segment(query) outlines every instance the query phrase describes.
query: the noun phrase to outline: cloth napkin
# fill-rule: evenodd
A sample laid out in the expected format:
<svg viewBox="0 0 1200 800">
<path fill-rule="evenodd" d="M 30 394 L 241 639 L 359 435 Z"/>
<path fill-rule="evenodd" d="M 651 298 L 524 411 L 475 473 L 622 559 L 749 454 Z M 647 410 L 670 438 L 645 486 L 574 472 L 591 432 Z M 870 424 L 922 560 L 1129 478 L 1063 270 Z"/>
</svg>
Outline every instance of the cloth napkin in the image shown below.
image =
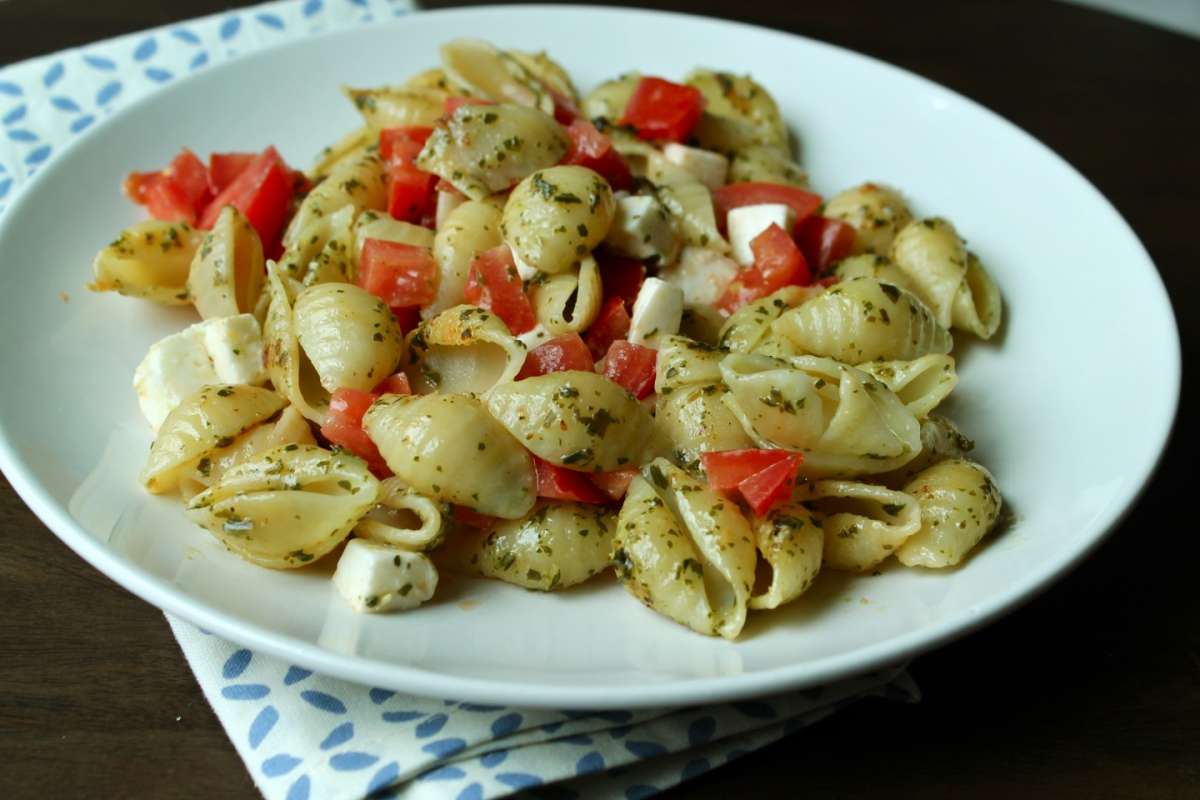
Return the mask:
<svg viewBox="0 0 1200 800">
<path fill-rule="evenodd" d="M 902 668 L 884 670 L 817 689 L 796 691 L 769 698 L 697 708 L 591 712 L 521 709 L 411 696 L 325 677 L 235 645 L 170 616 L 166 617 L 197 680 L 259 789 L 268 800 L 354 800 L 368 796 L 481 800 L 521 792 L 552 798 L 644 798 L 803 728 L 863 697 L 878 697 L 916 702 L 919 691 Z M 19 188 L 69 140 L 124 105 L 191 72 L 261 47 L 327 30 L 365 24 L 413 12 L 409 0 L 288 0 L 142 32 L 0 68 L 0 214 Z"/>
</svg>

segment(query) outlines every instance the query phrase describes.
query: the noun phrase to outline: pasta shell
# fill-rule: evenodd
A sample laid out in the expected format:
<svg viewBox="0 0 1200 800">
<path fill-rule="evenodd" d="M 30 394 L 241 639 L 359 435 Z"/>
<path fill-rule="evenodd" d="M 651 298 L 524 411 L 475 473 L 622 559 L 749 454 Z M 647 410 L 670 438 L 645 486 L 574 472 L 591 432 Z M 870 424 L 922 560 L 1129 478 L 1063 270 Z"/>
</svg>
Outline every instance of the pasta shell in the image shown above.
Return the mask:
<svg viewBox="0 0 1200 800">
<path fill-rule="evenodd" d="M 807 172 L 790 158 L 786 152 L 777 146 L 751 145 L 737 150 L 732 161 L 728 179 L 730 183 L 741 182 L 765 182 L 785 185 L 803 189 L 809 189 Z"/>
<path fill-rule="evenodd" d="M 250 460 L 262 453 L 281 445 L 292 444 L 316 445 L 315 439 L 308 422 L 293 406 L 284 408 L 277 419 L 264 422 L 237 436 L 232 443 L 225 447 L 216 449 L 184 469 L 179 482 L 181 495 L 186 500 L 213 485 L 232 467 Z"/>
<path fill-rule="evenodd" d="M 581 109 L 585 117 L 592 120 L 602 119 L 614 123 L 621 118 L 628 103 L 641 77 L 638 72 L 630 72 L 598 85 L 583 98 Z"/>
<path fill-rule="evenodd" d="M 913 284 L 905 273 L 886 256 L 867 253 L 849 257 L 837 263 L 833 269 L 833 275 L 844 281 L 862 277 L 872 278 L 886 284 L 890 284 L 912 292 Z"/>
<path fill-rule="evenodd" d="M 834 569 L 863 572 L 869 571 L 885 560 L 921 528 L 922 513 L 916 499 L 908 494 L 872 484 L 837 480 L 826 480 L 798 486 L 793 498 L 820 516 L 824 536 L 824 564 Z"/>
<path fill-rule="evenodd" d="M 953 345 L 952 337 L 920 299 L 903 289 L 871 278 L 855 278 L 840 283 L 781 316 L 773 325 L 773 330 L 792 342 L 803 353 L 829 357 L 848 365 L 878 360 L 913 360 L 929 353 L 948 353 Z"/>
<path fill-rule="evenodd" d="M 730 354 L 721 363 L 722 378 L 731 392 L 723 399 L 746 433 L 761 447 L 779 447 L 803 452 L 802 476 L 862 475 L 895 468 L 915 458 L 920 448 L 920 427 L 915 417 L 888 388 L 861 370 L 823 358 L 797 357 L 786 363 L 756 355 Z"/>
<path fill-rule="evenodd" d="M 377 146 L 379 139 L 378 130 L 365 125 L 347 134 L 333 144 L 322 149 L 316 162 L 306 175 L 315 182 L 322 181 L 343 165 L 356 160 L 367 154 L 370 147 Z"/>
<path fill-rule="evenodd" d="M 379 485 L 362 460 L 344 453 L 335 453 L 310 445 L 290 444 L 272 449 L 227 471 L 216 485 L 193 498 L 187 507 L 188 516 L 219 539 L 230 551 L 259 566 L 281 569 L 297 568 L 325 555 L 343 541 L 360 517 L 375 503 Z"/>
<path fill-rule="evenodd" d="M 965 330 L 985 340 L 990 338 L 997 332 L 1002 320 L 1002 301 L 998 287 L 975 254 L 968 251 L 967 271 L 965 279 L 955 295 L 951 310 L 951 323 L 954 328 Z"/>
<path fill-rule="evenodd" d="M 677 390 L 664 391 L 657 396 L 655 421 L 660 430 L 673 447 L 671 454 L 673 460 L 689 469 L 694 469 L 698 464 L 700 454 L 704 452 L 754 448 L 754 441 L 747 435 L 738 419 L 723 400 L 730 392 L 721 382 L 685 386 Z"/>
<path fill-rule="evenodd" d="M 193 303 L 203 319 L 208 319 L 254 312 L 265 283 L 265 270 L 263 253 L 258 234 L 238 209 L 227 205 L 219 215 L 212 229 L 204 238 L 190 266 L 187 287 Z"/>
<path fill-rule="evenodd" d="M 592 372 L 562 371 L 495 386 L 488 398 L 488 407 L 492 414 L 520 442 L 537 456 L 554 464 L 582 471 L 609 471 L 642 464 L 664 451 L 664 444 L 657 434 L 653 420 L 646 408 L 623 388 L 605 377 Z"/>
<path fill-rule="evenodd" d="M 879 184 L 868 182 L 848 189 L 829 199 L 825 206 L 824 216 L 848 222 L 856 231 L 854 252 L 887 255 L 898 232 L 912 221 L 912 215 L 902 196 L 894 190 Z"/>
<path fill-rule="evenodd" d="M 510 195 L 503 212 L 502 234 L 518 259 L 536 270 L 550 274 L 565 272 L 580 265 L 583 259 L 605 238 L 615 214 L 615 202 L 611 188 L 600 175 L 585 167 L 565 165 L 539 170 L 520 182 Z"/>
<path fill-rule="evenodd" d="M 950 327 L 955 296 L 965 281 L 967 272 L 967 253 L 964 243 L 951 223 L 941 218 L 928 218 L 908 224 L 896 234 L 891 250 L 892 260 L 908 277 L 914 293 L 928 305 L 938 323 L 946 328 Z"/>
<path fill-rule="evenodd" d="M 771 331 L 772 323 L 785 312 L 800 305 L 820 293 L 820 287 L 787 286 L 767 296 L 746 304 L 731 314 L 722 327 L 719 340 L 722 347 L 732 352 L 751 353 Z"/>
<path fill-rule="evenodd" d="M 426 552 L 435 549 L 441 542 L 445 534 L 441 509 L 437 503 L 405 485 L 401 479 L 390 478 L 380 483 L 376 507 L 365 514 L 353 529 L 356 536 L 410 551 Z"/>
<path fill-rule="evenodd" d="M 424 171 L 438 175 L 472 199 L 480 200 L 494 193 L 508 189 L 538 170 L 550 167 L 559 162 L 566 153 L 570 142 L 563 128 L 551 116 L 536 109 L 517 105 L 499 104 L 482 107 L 466 105 L 439 121 L 417 160 L 417 166 Z"/>
<path fill-rule="evenodd" d="M 407 87 L 401 88 L 389 87 L 366 89 L 344 87 L 343 91 L 355 106 L 369 127 L 377 131 L 384 128 L 412 126 L 433 126 L 443 114 L 445 99 L 450 96 L 449 92 L 441 89 L 425 87 Z"/>
<path fill-rule="evenodd" d="M 717 346 L 721 329 L 727 319 L 714 307 L 709 305 L 694 305 L 685 303 L 680 322 L 679 334 L 701 343 L 711 346 Z"/>
<path fill-rule="evenodd" d="M 117 238 L 98 253 L 93 264 L 95 280 L 87 287 L 96 292 L 114 291 L 126 296 L 148 299 L 165 305 L 183 305 L 190 301 L 187 285 L 189 268 L 204 235 L 184 222 L 148 220 L 125 229 Z"/>
<path fill-rule="evenodd" d="M 367 210 L 383 211 L 387 204 L 386 180 L 383 161 L 375 153 L 367 152 L 354 159 L 342 163 L 306 195 L 286 229 L 282 241 L 285 251 L 279 263 L 287 273 L 300 279 L 308 270 L 308 264 L 319 255 L 331 236 L 330 221 L 336 212 L 348 206 L 353 207 L 355 213 Z"/>
<path fill-rule="evenodd" d="M 788 144 L 787 130 L 775 100 L 767 90 L 748 76 L 738 76 L 730 73 L 699 69 L 687 75 L 686 83 L 700 90 L 706 101 L 705 112 L 693 133 L 701 147 L 730 154 L 754 144 L 770 145 L 786 151 Z"/>
<path fill-rule="evenodd" d="M 499 522 L 492 531 L 482 531 L 466 537 L 467 552 L 460 556 L 472 572 L 534 590 L 555 591 L 581 583 L 610 567 L 610 553 L 617 514 L 602 506 L 558 502 L 540 504 L 523 519 Z"/>
<path fill-rule="evenodd" d="M 921 527 L 897 550 L 897 557 L 904 565 L 937 568 L 955 566 L 986 536 L 998 519 L 1003 500 L 991 474 L 979 464 L 960 458 L 941 462 L 918 473 L 903 490 L 915 498 L 921 510 Z"/>
<path fill-rule="evenodd" d="M 425 394 L 437 391 L 448 393 L 470 392 L 483 393 L 497 385 L 514 380 L 526 358 L 525 346 L 512 336 L 501 319 L 477 306 L 461 305 L 446 310 L 432 319 L 424 321 L 407 336 L 408 355 L 404 369 L 415 392 Z"/>
<path fill-rule="evenodd" d="M 502 212 L 489 202 L 468 200 L 456 208 L 438 228 L 433 244 L 433 253 L 439 272 L 437 293 L 434 300 L 421 311 L 423 318 L 430 318 L 462 302 L 471 262 L 476 255 L 504 243 L 501 232 Z"/>
<path fill-rule="evenodd" d="M 373 211 L 365 211 L 358 216 L 354 226 L 355 250 L 355 262 L 360 261 L 362 249 L 367 239 L 376 239 L 421 247 L 433 248 L 435 239 L 435 232 L 426 227 L 394 219 L 390 215 L 377 213 Z"/>
<path fill-rule="evenodd" d="M 760 557 L 760 565 L 766 566 L 768 577 L 757 585 L 749 601 L 750 609 L 773 609 L 796 599 L 812 585 L 822 565 L 824 546 L 824 535 L 821 522 L 802 503 L 791 501 L 771 510 L 765 517 L 754 520 L 755 543 Z"/>
<path fill-rule="evenodd" d="M 533 57 L 522 54 L 523 58 L 519 59 L 487 42 L 478 39 L 460 38 L 446 43 L 440 48 L 442 68 L 452 80 L 471 89 L 473 94 L 501 102 L 507 102 L 539 109 L 550 116 L 554 113 L 554 100 L 544 82 L 522 62 L 533 61 Z"/>
<path fill-rule="evenodd" d="M 326 391 L 331 393 L 340 387 L 368 391 L 394 371 L 404 352 L 403 333 L 388 307 L 374 295 L 354 285 L 337 283 L 319 285 L 303 290 L 293 305 L 293 323 L 298 343 Z"/>
<path fill-rule="evenodd" d="M 891 488 L 901 488 L 906 484 L 918 473 L 937 463 L 949 459 L 962 458 L 974 449 L 975 443 L 968 437 L 961 433 L 952 421 L 945 417 L 935 414 L 931 414 L 920 422 L 921 450 L 916 457 L 898 469 L 873 475 L 871 480 L 886 485 Z"/>
<path fill-rule="evenodd" d="M 476 398 L 462 394 L 433 394 L 420 396 L 385 395 L 374 403 L 364 416 L 363 427 L 395 475 L 415 490 L 436 500 L 463 505 L 479 513 L 507 519 L 520 519 L 532 509 L 536 496 L 536 483 L 533 463 L 524 449 L 488 412 Z"/>
<path fill-rule="evenodd" d="M 943 400 L 948 397 L 957 384 L 958 380 L 953 357 L 942 354 L 930 354 L 912 361 L 866 362 L 859 367 L 887 386 L 918 419 L 924 418 Z"/>
<path fill-rule="evenodd" d="M 674 164 L 656 152 L 647 157 L 645 175 L 654 185 L 657 198 L 671 213 L 677 221 L 686 244 L 725 253 L 729 252 L 729 245 L 718 229 L 711 192 L 693 173 Z"/>
<path fill-rule="evenodd" d="M 532 52 L 526 52 L 514 50 L 509 50 L 504 52 L 542 83 L 543 86 L 574 102 L 578 102 L 578 94 L 567 71 L 544 51 Z"/>
<path fill-rule="evenodd" d="M 584 257 L 578 270 L 544 277 L 534 283 L 531 299 L 537 320 L 552 335 L 574 332 L 583 333 L 597 317 L 603 298 L 603 290 L 598 266 L 594 258 L 589 255 Z"/>
<path fill-rule="evenodd" d="M 284 400 L 271 390 L 247 385 L 214 385 L 204 387 L 183 400 L 164 420 L 153 443 L 140 479 L 148 491 L 157 494 L 173 490 L 190 467 L 219 449 L 230 446 L 239 434 L 278 412 L 284 405 Z"/>
<path fill-rule="evenodd" d="M 655 392 L 661 395 L 668 395 L 678 389 L 693 385 L 715 384 L 721 381 L 720 363 L 727 353 L 724 349 L 705 345 L 683 336 L 673 335 L 665 338 L 659 346 L 656 364 Z"/>
<path fill-rule="evenodd" d="M 652 609 L 700 633 L 736 639 L 744 624 L 755 574 L 756 555 L 751 527 L 734 504 L 664 459 L 657 459 L 632 480 L 621 510 L 613 542 L 613 560 L 618 577 L 627 590 Z"/>
</svg>

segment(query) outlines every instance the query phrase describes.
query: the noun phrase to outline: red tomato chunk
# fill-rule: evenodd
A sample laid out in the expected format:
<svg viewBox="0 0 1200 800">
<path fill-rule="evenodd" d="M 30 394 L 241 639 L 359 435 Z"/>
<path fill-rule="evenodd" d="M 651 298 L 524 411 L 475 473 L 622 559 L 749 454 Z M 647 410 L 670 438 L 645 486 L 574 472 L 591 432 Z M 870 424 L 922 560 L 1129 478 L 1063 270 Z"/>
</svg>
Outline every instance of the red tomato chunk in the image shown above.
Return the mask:
<svg viewBox="0 0 1200 800">
<path fill-rule="evenodd" d="M 730 492 L 736 489 L 756 514 L 763 515 L 772 507 L 790 496 L 803 456 L 798 452 L 768 449 L 743 449 L 738 450 L 702 453 L 701 459 L 711 487 L 720 491 Z"/>
<path fill-rule="evenodd" d="M 615 191 L 632 189 L 633 184 L 632 175 L 628 166 L 622 157 L 614 148 L 609 138 L 599 131 L 592 123 L 582 119 L 576 119 L 565 129 L 571 141 L 570 148 L 561 163 L 581 166 L 591 169 L 601 175 Z"/>
<path fill-rule="evenodd" d="M 652 394 L 654 390 L 657 351 L 623 340 L 618 340 L 613 342 L 605 358 L 603 375 L 624 388 L 640 400 Z"/>
<path fill-rule="evenodd" d="M 608 496 L 595 486 L 589 479 L 587 474 L 558 466 L 534 456 L 537 475 L 537 489 L 539 497 L 593 504 L 602 504 L 608 502 Z"/>
<path fill-rule="evenodd" d="M 438 268 L 429 248 L 378 239 L 367 239 L 362 248 L 357 284 L 380 298 L 390 307 L 423 306 L 432 301 L 436 295 Z"/>
<path fill-rule="evenodd" d="M 377 448 L 362 428 L 362 418 L 377 396 L 372 393 L 341 387 L 332 394 L 329 411 L 320 430 L 325 439 L 367 462 L 368 466 L 375 475 L 385 477 L 392 475 Z"/>
<path fill-rule="evenodd" d="M 606 355 L 615 340 L 627 338 L 631 324 L 631 320 L 623 299 L 619 296 L 607 299 L 596 318 L 586 332 L 585 339 L 593 355 L 598 359 Z"/>
<path fill-rule="evenodd" d="M 695 87 L 678 84 L 656 77 L 642 77 L 637 85 L 618 124 L 632 126 L 640 138 L 653 141 L 662 140 L 681 142 L 686 139 L 699 120 L 705 106 L 703 95 Z"/>
<path fill-rule="evenodd" d="M 607 472 L 593 473 L 589 476 L 593 484 L 613 502 L 620 501 L 625 495 L 632 480 L 640 471 L 636 468 L 626 468 Z"/>
<path fill-rule="evenodd" d="M 598 257 L 598 262 L 605 301 L 617 296 L 623 300 L 627 311 L 631 313 L 635 301 L 646 275 L 646 268 L 642 262 L 634 259 L 620 257 L 602 253 Z"/>
<path fill-rule="evenodd" d="M 856 240 L 856 232 L 854 227 L 843 221 L 817 216 L 811 216 L 797 225 L 796 240 L 808 264 L 818 273 L 823 272 L 852 253 Z"/>
<path fill-rule="evenodd" d="M 774 506 L 788 499 L 791 495 L 802 459 L 801 453 L 788 453 L 786 457 L 743 480 L 738 486 L 740 493 L 756 515 L 763 516 Z"/>
<path fill-rule="evenodd" d="M 532 349 L 527 355 L 517 380 L 560 371 L 576 370 L 591 372 L 594 368 L 594 362 L 590 351 L 580 336 L 574 332 L 552 338 Z"/>
<path fill-rule="evenodd" d="M 527 332 L 535 326 L 536 318 L 515 266 L 511 252 L 506 244 L 477 254 L 470 266 L 464 296 L 467 302 L 485 308 L 498 316 L 514 335 Z"/>
<path fill-rule="evenodd" d="M 713 191 L 713 198 L 719 227 L 724 230 L 726 226 L 726 217 L 731 209 L 749 205 L 768 204 L 785 204 L 790 206 L 795 214 L 797 227 L 820 207 L 822 200 L 819 195 L 786 185 L 763 182 L 739 182 L 720 187 Z"/>
<path fill-rule="evenodd" d="M 256 230 L 265 248 L 269 249 L 281 233 L 290 213 L 295 183 L 294 177 L 273 146 L 269 147 L 250 161 L 243 171 L 208 204 L 199 222 L 201 228 L 211 228 L 225 205 L 235 206 L 247 219 Z"/>
<path fill-rule="evenodd" d="M 809 285 L 812 281 L 812 276 L 803 254 L 790 235 L 777 225 L 773 224 L 751 241 L 750 247 L 755 259 L 753 265 L 741 271 L 730 284 L 718 302 L 719 307 L 728 312 L 734 311 L 747 303 L 768 295 L 786 286 L 793 285 Z"/>
<path fill-rule="evenodd" d="M 212 153 L 209 158 L 208 175 L 209 190 L 214 196 L 219 194 L 241 174 L 255 158 L 256 153 L 239 153 Z"/>
</svg>

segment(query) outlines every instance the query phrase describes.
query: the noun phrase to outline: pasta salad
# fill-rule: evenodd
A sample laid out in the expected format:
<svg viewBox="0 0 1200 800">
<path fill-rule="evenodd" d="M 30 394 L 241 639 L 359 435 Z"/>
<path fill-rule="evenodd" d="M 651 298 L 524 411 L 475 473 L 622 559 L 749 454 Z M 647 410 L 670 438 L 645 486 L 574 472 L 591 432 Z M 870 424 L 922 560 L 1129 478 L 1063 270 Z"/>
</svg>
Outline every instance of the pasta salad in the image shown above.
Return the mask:
<svg viewBox="0 0 1200 800">
<path fill-rule="evenodd" d="M 412 609 L 431 599 L 444 572 L 493 578 L 535 591 L 560 591 L 609 571 L 643 604 L 699 633 L 736 639 L 750 612 L 776 608 L 804 594 L 822 569 L 870 573 L 891 558 L 910 568 L 947 568 L 959 564 L 996 523 L 1002 500 L 990 472 L 967 456 L 973 444 L 937 409 L 957 385 L 952 332 L 988 340 L 1002 322 L 1000 293 L 984 266 L 945 217 L 915 218 L 899 191 L 868 181 L 824 199 L 810 188 L 775 100 L 752 78 L 698 68 L 679 82 L 628 72 L 579 96 L 566 70 L 549 57 L 465 39 L 443 45 L 440 65 L 391 87 L 345 90 L 363 124 L 323 151 L 309 172 L 292 169 L 275 149 L 199 157 L 186 148 L 161 171 L 129 174 L 123 189 L 151 217 L 125 230 L 95 258 L 92 289 L 194 308 L 200 321 L 154 344 L 134 372 L 134 390 L 155 436 L 140 479 L 150 493 L 180 495 L 188 516 L 235 554 L 267 569 L 297 569 L 327 556 L 337 561 L 332 581 L 349 604 L 365 613 Z"/>
</svg>

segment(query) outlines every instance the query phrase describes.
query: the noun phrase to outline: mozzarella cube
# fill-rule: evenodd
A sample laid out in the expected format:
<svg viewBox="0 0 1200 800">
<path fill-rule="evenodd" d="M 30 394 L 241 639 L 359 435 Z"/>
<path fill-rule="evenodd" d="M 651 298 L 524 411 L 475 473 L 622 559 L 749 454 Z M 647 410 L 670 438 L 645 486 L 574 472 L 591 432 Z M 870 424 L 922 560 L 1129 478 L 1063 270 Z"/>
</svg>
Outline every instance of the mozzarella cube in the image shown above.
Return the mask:
<svg viewBox="0 0 1200 800">
<path fill-rule="evenodd" d="M 650 195 L 636 195 L 616 199 L 614 218 L 605 239 L 605 244 L 618 254 L 637 259 L 657 259 L 659 263 L 670 263 L 674 261 L 680 245 L 680 235 L 673 217 L 658 199 Z"/>
<path fill-rule="evenodd" d="M 236 316 L 209 320 L 193 325 L 154 344 L 135 371 L 133 384 L 142 413 L 156 431 L 170 412 L 186 397 L 208 384 L 242 384 L 261 385 L 267 378 L 263 365 L 263 343 L 257 320 L 250 313 Z"/>
<path fill-rule="evenodd" d="M 427 556 L 364 539 L 355 538 L 348 542 L 337 564 L 332 580 L 336 588 L 355 610 L 361 612 L 377 612 L 412 609 L 433 597 L 438 581 L 438 573 L 433 563 Z"/>
<path fill-rule="evenodd" d="M 747 266 L 755 261 L 750 245 L 751 241 L 773 224 L 777 224 L 786 232 L 791 233 L 795 223 L 795 214 L 792 208 L 785 204 L 758 204 L 735 208 L 728 212 L 727 223 L 728 236 L 734 258 L 740 265 Z"/>
<path fill-rule="evenodd" d="M 729 284 L 740 270 L 733 260 L 709 248 L 686 246 L 682 251 L 676 264 L 659 272 L 659 277 L 682 290 L 685 303 L 692 306 L 706 306 L 715 304 Z"/>
<path fill-rule="evenodd" d="M 663 154 L 666 159 L 689 172 L 707 186 L 710 190 L 724 186 L 729 168 L 729 160 L 720 153 L 675 143 L 667 143 L 663 148 Z"/>
<path fill-rule="evenodd" d="M 630 324 L 629 342 L 657 349 L 659 341 L 678 332 L 682 316 L 684 298 L 682 289 L 656 277 L 650 277 L 644 281 L 635 300 Z"/>
</svg>

